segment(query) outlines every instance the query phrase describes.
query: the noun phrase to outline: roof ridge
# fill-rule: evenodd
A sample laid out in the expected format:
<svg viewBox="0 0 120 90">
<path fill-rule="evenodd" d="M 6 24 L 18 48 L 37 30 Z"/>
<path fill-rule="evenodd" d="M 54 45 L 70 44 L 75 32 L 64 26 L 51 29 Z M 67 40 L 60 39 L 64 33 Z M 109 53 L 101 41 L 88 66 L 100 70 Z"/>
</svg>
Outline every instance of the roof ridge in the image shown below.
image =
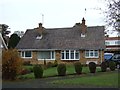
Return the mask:
<svg viewBox="0 0 120 90">
<path fill-rule="evenodd" d="M 64 27 L 60 28 L 44 28 L 48 30 L 52 30 L 63 29 L 72 29 L 74 27 Z"/>
</svg>

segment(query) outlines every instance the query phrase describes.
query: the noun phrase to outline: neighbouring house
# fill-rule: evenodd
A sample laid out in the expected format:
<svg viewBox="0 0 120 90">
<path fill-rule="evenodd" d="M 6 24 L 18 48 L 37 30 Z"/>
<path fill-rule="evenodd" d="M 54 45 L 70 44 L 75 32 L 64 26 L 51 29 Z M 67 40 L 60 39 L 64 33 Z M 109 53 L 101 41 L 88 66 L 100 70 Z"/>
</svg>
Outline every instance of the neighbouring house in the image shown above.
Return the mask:
<svg viewBox="0 0 120 90">
<path fill-rule="evenodd" d="M 14 34 L 17 34 L 21 39 L 24 34 L 24 31 L 14 31 Z"/>
<path fill-rule="evenodd" d="M 64 62 L 62 63 L 67 63 L 79 61 L 83 64 L 87 64 L 90 62 L 95 62 L 96 64 L 100 64 L 104 59 L 105 40 L 104 37 L 104 26 L 95 26 L 87 27 L 85 24 L 85 20 L 83 17 L 82 22 L 83 23 L 76 23 L 73 27 L 65 28 L 44 28 L 40 22 L 39 27 L 32 29 L 28 29 L 25 33 L 16 47 L 20 53 L 21 57 L 25 59 L 23 60 L 31 61 L 32 64 L 37 64 L 35 63 L 43 64 L 44 62 L 45 59 L 46 61 L 47 62 L 53 62 L 57 59 L 58 63 Z"/>
<path fill-rule="evenodd" d="M 106 48 L 105 52 L 112 53 L 120 53 L 120 37 L 105 37 L 105 42 Z"/>
</svg>

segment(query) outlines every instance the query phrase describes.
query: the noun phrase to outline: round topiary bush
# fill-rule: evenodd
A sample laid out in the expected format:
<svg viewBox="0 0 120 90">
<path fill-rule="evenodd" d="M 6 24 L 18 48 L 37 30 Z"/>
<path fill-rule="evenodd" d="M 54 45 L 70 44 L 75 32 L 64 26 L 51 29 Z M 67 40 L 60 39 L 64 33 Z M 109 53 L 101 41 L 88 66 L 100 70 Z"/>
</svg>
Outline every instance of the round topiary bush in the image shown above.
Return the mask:
<svg viewBox="0 0 120 90">
<path fill-rule="evenodd" d="M 101 65 L 101 70 L 102 72 L 106 72 L 107 68 L 107 66 L 106 62 L 102 62 Z"/>
<path fill-rule="evenodd" d="M 111 71 L 114 71 L 116 67 L 116 65 L 114 61 L 110 61 L 109 63 L 109 67 Z"/>
<path fill-rule="evenodd" d="M 33 68 L 33 70 L 35 78 L 42 78 L 43 76 L 43 69 L 41 65 L 35 65 Z"/>
<path fill-rule="evenodd" d="M 62 63 L 60 64 L 58 64 L 57 69 L 58 75 L 61 76 L 65 76 L 66 74 L 66 65 Z"/>
<path fill-rule="evenodd" d="M 82 66 L 80 62 L 76 62 L 74 63 L 75 71 L 77 74 L 81 74 L 82 72 Z"/>
<path fill-rule="evenodd" d="M 95 73 L 96 71 L 96 63 L 92 62 L 91 63 L 90 61 L 89 66 L 90 73 Z"/>
</svg>

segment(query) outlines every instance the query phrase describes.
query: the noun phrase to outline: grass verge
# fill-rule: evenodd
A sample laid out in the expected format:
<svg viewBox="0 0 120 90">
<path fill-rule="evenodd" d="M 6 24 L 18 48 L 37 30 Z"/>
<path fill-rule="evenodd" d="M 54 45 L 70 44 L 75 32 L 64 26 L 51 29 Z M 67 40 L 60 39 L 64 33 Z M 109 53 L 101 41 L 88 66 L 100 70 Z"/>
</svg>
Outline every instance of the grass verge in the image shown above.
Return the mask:
<svg viewBox="0 0 120 90">
<path fill-rule="evenodd" d="M 59 85 L 63 84 L 61 85 L 70 85 L 68 86 L 72 85 L 76 85 L 80 86 L 78 85 L 89 87 L 87 86 L 91 86 L 106 87 L 118 87 L 118 72 L 114 71 L 115 72 L 100 72 L 96 74 L 92 75 L 94 74 L 89 75 L 91 74 L 87 75 L 78 77 L 70 78 L 70 79 L 56 80 L 52 81 L 51 83 Z"/>
</svg>

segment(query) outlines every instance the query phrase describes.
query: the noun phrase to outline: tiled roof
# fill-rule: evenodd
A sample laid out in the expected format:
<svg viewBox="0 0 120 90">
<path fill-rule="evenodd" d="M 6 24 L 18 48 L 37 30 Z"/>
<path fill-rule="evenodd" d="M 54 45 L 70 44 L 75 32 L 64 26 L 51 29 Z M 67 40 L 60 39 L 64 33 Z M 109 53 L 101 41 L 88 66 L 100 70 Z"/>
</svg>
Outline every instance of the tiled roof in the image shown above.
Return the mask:
<svg viewBox="0 0 120 90">
<path fill-rule="evenodd" d="M 50 29 L 44 28 L 45 32 L 45 34 L 44 32 L 41 39 L 37 39 L 35 38 L 39 35 L 38 34 L 37 30 L 33 29 L 29 30 L 28 29 L 18 44 L 16 48 L 20 50 L 26 49 L 27 50 L 38 50 L 51 49 L 56 50 L 73 49 L 103 49 L 105 48 L 104 39 L 105 41 L 104 36 L 104 26 L 99 26 L 87 27 L 86 37 L 85 35 L 85 37 L 81 37 L 81 30 L 80 25 L 75 25 L 74 27 L 66 28 L 56 28 Z"/>
</svg>

